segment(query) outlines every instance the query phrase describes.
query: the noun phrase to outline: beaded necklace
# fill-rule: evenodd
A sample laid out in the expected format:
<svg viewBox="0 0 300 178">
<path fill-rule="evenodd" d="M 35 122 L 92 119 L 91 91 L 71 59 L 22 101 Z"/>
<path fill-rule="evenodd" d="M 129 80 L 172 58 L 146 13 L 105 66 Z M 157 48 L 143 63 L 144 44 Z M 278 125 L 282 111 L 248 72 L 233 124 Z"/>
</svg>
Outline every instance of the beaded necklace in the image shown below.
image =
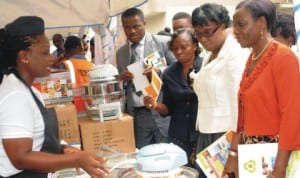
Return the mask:
<svg viewBox="0 0 300 178">
<path fill-rule="evenodd" d="M 259 58 L 264 52 L 270 44 L 271 44 L 272 40 L 270 40 L 258 54 L 258 55 L 255 56 L 252 50 L 252 54 L 253 54 L 251 59 L 253 60 L 251 61 L 256 61 L 258 58 L 259 60 Z"/>
</svg>

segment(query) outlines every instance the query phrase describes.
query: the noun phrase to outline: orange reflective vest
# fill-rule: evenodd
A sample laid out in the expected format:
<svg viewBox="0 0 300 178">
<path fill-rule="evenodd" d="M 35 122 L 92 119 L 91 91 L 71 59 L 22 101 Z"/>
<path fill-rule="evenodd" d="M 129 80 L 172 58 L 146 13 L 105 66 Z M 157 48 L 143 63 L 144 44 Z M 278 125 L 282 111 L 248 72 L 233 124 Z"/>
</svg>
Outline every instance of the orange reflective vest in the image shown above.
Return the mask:
<svg viewBox="0 0 300 178">
<path fill-rule="evenodd" d="M 72 84 L 76 86 L 80 86 L 80 85 L 88 82 L 89 80 L 87 73 L 88 75 L 88 73 L 94 65 L 94 64 L 84 59 L 79 59 L 71 58 L 71 59 L 64 61 L 64 64 L 69 72 L 70 72 L 71 80 Z"/>
</svg>

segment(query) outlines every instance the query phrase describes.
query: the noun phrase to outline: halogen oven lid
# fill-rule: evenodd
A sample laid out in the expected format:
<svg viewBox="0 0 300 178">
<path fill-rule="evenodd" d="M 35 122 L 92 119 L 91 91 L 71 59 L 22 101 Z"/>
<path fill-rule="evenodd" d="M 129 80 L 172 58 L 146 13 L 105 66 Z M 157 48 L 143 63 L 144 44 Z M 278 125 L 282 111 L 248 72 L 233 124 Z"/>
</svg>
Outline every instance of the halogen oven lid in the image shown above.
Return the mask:
<svg viewBox="0 0 300 178">
<path fill-rule="evenodd" d="M 110 64 L 101 64 L 103 65 L 98 65 L 92 68 L 88 73 L 88 75 L 90 82 L 102 82 L 116 80 L 118 75 L 118 71 L 117 68 Z"/>
</svg>

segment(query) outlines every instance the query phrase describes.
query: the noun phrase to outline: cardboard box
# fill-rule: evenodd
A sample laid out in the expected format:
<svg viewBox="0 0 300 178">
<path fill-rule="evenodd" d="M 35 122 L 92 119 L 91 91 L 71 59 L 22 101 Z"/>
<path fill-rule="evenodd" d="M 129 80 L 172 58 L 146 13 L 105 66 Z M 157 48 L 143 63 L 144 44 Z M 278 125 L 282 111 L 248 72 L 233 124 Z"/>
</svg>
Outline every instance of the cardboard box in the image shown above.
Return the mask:
<svg viewBox="0 0 300 178">
<path fill-rule="evenodd" d="M 71 83 L 70 74 L 69 72 L 62 72 L 58 73 L 51 73 L 49 76 L 45 77 L 36 78 L 33 83 L 33 86 L 38 89 L 41 93 L 46 104 L 60 103 L 65 102 L 71 101 L 74 99 L 72 98 L 73 94 L 72 87 Z"/>
<path fill-rule="evenodd" d="M 86 119 L 79 119 L 80 130 L 83 150 L 93 153 L 97 153 L 101 145 L 105 144 L 113 147 L 118 149 L 123 152 L 134 152 L 136 148 L 135 147 L 134 133 L 133 122 L 133 118 L 128 115 L 124 115 L 120 119 L 101 122 L 85 118 Z"/>
<path fill-rule="evenodd" d="M 66 142 L 70 145 L 74 145 L 75 146 L 79 144 L 80 144 L 80 135 L 78 123 L 77 115 L 75 107 L 73 103 L 62 103 L 64 104 L 47 105 L 48 108 L 53 107 L 54 107 L 55 110 L 57 115 L 59 131 L 59 138 L 60 140 L 64 140 Z"/>
</svg>

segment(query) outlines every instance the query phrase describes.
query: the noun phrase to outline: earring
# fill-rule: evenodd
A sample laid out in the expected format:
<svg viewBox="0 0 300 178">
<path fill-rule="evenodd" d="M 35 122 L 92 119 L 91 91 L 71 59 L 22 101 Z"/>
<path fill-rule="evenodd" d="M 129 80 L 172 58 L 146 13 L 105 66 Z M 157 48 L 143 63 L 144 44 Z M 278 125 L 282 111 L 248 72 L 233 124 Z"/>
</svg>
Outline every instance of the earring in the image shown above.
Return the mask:
<svg viewBox="0 0 300 178">
<path fill-rule="evenodd" d="M 21 59 L 21 62 L 27 64 L 29 63 L 29 60 L 27 59 L 23 59 L 25 58 Z"/>
<path fill-rule="evenodd" d="M 263 40 L 263 34 L 264 36 L 263 29 L 260 30 L 260 31 L 261 40 L 262 38 Z"/>
</svg>

